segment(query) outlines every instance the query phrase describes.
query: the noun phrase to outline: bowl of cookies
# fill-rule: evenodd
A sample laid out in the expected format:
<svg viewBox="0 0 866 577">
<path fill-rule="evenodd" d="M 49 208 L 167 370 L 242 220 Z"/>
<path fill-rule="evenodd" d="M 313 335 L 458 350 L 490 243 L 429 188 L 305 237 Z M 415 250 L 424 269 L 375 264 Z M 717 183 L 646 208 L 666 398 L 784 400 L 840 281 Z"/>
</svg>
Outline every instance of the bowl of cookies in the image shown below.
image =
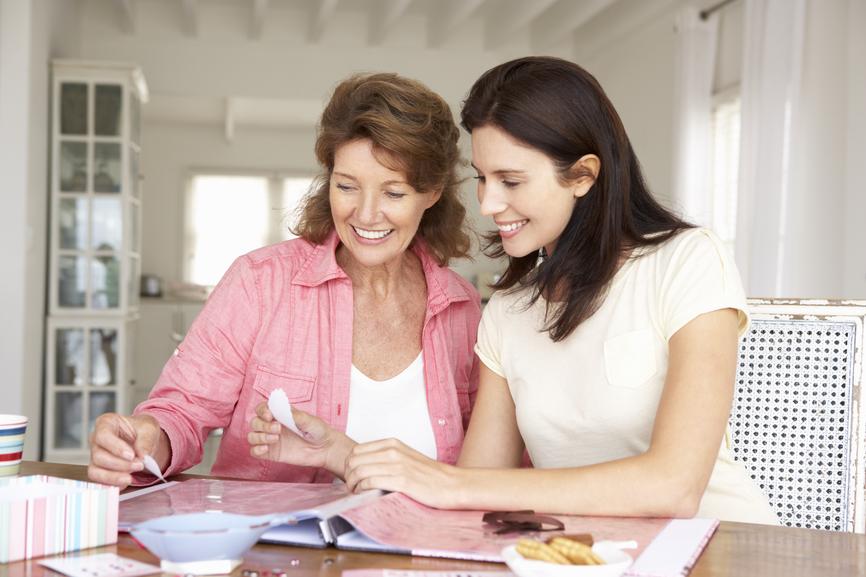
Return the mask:
<svg viewBox="0 0 866 577">
<path fill-rule="evenodd" d="M 515 544 L 504 548 L 501 553 L 503 559 L 509 568 L 520 577 L 620 577 L 629 567 L 634 559 L 622 549 L 636 547 L 636 542 L 588 541 L 582 535 L 578 538 L 570 538 L 566 536 L 556 536 L 545 542 L 531 539 L 521 539 Z"/>
</svg>

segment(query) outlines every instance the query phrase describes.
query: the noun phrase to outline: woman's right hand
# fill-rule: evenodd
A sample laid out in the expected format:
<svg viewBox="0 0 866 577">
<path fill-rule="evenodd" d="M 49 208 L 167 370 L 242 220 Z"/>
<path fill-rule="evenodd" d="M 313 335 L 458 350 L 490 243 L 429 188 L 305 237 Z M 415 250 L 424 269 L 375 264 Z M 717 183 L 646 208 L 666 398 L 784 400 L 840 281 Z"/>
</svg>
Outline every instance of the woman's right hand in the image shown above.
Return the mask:
<svg viewBox="0 0 866 577">
<path fill-rule="evenodd" d="M 115 413 L 104 413 L 97 418 L 90 440 L 90 461 L 88 469 L 88 478 L 92 481 L 124 488 L 132 482 L 132 474 L 143 470 L 143 459 L 145 455 L 152 455 L 162 469 L 167 465 L 167 437 L 163 443 L 164 447 L 159 446 L 161 438 L 164 434 L 155 418 L 149 415 L 126 416 Z M 164 449 L 162 455 L 158 449 Z"/>
<path fill-rule="evenodd" d="M 355 443 L 344 434 L 332 428 L 322 420 L 305 412 L 292 408 L 293 417 L 299 430 L 303 433 L 303 437 L 282 426 L 273 416 L 264 401 L 256 407 L 256 416 L 250 424 L 252 430 L 248 435 L 248 441 L 251 446 L 250 451 L 251 456 L 294 465 L 324 468 L 336 476 L 343 479 L 346 459 Z"/>
</svg>

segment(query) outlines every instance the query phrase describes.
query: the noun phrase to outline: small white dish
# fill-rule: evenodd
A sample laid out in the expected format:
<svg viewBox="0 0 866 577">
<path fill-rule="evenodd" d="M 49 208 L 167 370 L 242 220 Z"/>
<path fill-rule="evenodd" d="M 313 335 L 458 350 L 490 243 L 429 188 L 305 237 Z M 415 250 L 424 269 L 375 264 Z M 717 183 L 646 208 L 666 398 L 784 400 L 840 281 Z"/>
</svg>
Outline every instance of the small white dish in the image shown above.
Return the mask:
<svg viewBox="0 0 866 577">
<path fill-rule="evenodd" d="M 250 516 L 219 512 L 163 516 L 140 523 L 130 528 L 130 532 L 135 539 L 161 560 L 161 568 L 167 572 L 200 575 L 231 572 L 240 562 L 243 556 L 257 541 L 262 534 L 272 527 L 291 522 L 293 517 L 283 514 L 278 515 Z"/>
<path fill-rule="evenodd" d="M 516 551 L 516 545 L 505 547 L 501 552 L 501 556 L 509 568 L 519 577 L 620 577 L 631 565 L 634 559 L 618 547 L 616 543 L 608 541 L 600 541 L 593 545 L 592 550 L 606 562 L 602 565 L 563 565 L 542 561 L 526 559 Z"/>
</svg>

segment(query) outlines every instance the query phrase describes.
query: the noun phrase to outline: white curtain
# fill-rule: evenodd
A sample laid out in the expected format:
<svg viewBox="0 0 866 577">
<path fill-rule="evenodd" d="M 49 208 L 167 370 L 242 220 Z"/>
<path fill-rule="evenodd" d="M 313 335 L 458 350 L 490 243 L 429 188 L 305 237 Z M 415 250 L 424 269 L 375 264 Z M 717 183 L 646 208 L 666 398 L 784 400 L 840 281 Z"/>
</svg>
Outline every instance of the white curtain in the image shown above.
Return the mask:
<svg viewBox="0 0 866 577">
<path fill-rule="evenodd" d="M 754 297 L 781 296 L 785 238 L 791 168 L 791 147 L 795 137 L 802 70 L 806 0 L 745 0 L 744 44 L 741 91 L 742 111 L 740 170 L 737 223 L 736 258 L 748 295 Z"/>
<path fill-rule="evenodd" d="M 711 164 L 711 136 L 712 94 L 718 38 L 718 17 L 715 13 L 705 20 L 701 19 L 698 10 L 692 6 L 686 6 L 677 13 L 675 29 L 677 40 L 675 70 L 673 175 L 672 194 L 675 205 L 686 219 L 696 224 L 707 226 L 712 225 Z"/>
<path fill-rule="evenodd" d="M 863 255 L 866 244 L 866 228 L 863 224 L 863 217 L 866 213 L 866 141 L 866 73 L 863 68 L 866 55 L 866 0 L 849 0 L 847 18 L 848 22 L 847 73 L 849 83 L 847 93 L 847 142 L 845 195 L 848 200 L 845 204 L 845 234 L 843 238 L 844 263 L 843 272 L 843 290 L 839 292 L 844 298 L 866 299 L 866 263 Z"/>
</svg>

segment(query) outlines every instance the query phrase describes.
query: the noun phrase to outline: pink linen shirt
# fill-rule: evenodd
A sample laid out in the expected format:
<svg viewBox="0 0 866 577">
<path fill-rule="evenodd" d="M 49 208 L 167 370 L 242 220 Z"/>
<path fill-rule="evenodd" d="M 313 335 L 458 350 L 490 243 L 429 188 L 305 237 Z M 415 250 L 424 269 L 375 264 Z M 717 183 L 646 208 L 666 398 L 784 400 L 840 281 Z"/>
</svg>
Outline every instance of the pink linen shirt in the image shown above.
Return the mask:
<svg viewBox="0 0 866 577">
<path fill-rule="evenodd" d="M 237 259 L 214 290 L 186 337 L 166 364 L 148 399 L 133 412 L 153 414 L 170 440 L 173 455 L 165 474 L 178 473 L 201 461 L 204 442 L 212 429 L 225 429 L 211 474 L 220 476 L 298 482 L 329 482 L 333 478 L 326 470 L 282 464 L 250 456 L 247 435 L 258 404 L 266 400 L 273 389 L 282 388 L 294 407 L 318 416 L 340 431 L 345 431 L 348 409 L 353 327 L 353 283 L 335 261 L 339 238 L 334 232 L 319 246 L 299 238 L 259 249 Z M 473 351 L 480 317 L 479 295 L 471 284 L 449 269 L 439 265 L 428 252 L 423 241 L 416 239 L 411 248 L 421 261 L 427 285 L 427 307 L 421 338 L 427 401 L 439 461 L 455 463 L 459 453 L 478 385 L 478 363 Z"/>
</svg>

